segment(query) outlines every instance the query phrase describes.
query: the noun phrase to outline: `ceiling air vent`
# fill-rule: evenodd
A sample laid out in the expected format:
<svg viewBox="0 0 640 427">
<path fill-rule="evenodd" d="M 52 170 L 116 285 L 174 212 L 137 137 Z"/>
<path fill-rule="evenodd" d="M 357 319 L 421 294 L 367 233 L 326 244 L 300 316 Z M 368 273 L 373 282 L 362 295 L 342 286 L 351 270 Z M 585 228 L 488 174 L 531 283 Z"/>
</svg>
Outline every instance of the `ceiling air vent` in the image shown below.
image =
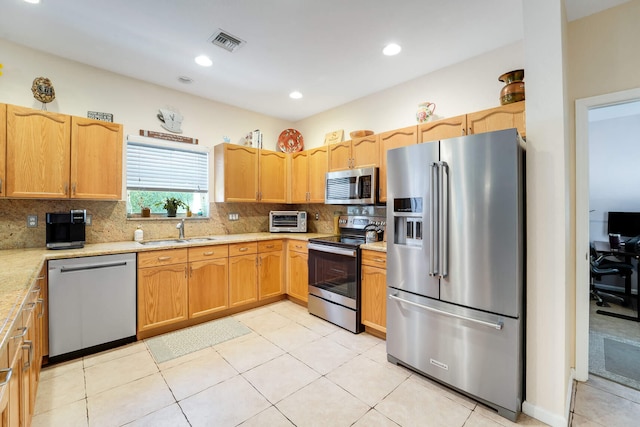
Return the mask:
<svg viewBox="0 0 640 427">
<path fill-rule="evenodd" d="M 218 31 L 208 40 L 213 44 L 222 48 L 230 52 L 233 52 L 240 47 L 246 43 L 246 42 L 222 30 Z"/>
</svg>

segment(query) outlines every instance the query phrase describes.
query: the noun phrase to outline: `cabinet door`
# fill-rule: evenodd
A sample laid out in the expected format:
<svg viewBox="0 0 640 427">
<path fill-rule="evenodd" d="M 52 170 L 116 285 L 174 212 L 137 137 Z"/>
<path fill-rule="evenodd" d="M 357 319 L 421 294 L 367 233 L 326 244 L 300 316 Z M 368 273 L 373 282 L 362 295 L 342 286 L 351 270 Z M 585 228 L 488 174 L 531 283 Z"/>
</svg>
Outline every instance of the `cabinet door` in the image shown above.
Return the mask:
<svg viewBox="0 0 640 427">
<path fill-rule="evenodd" d="M 264 150 L 260 150 L 259 160 L 260 190 L 260 202 L 269 203 L 286 203 L 287 188 L 286 171 L 286 153 Z"/>
<path fill-rule="evenodd" d="M 187 294 L 187 264 L 175 264 L 148 268 L 138 269 L 138 331 L 144 331 L 188 319 Z"/>
<path fill-rule="evenodd" d="M 386 270 L 365 265 L 363 265 L 361 272 L 362 302 L 362 324 L 380 331 L 386 333 Z"/>
<path fill-rule="evenodd" d="M 257 292 L 257 259 L 254 253 L 249 255 L 237 256 L 229 258 L 229 306 L 234 307 L 257 301 L 258 297 Z"/>
<path fill-rule="evenodd" d="M 6 194 L 6 174 L 5 170 L 6 164 L 6 104 L 0 104 L 0 197 L 4 197 Z"/>
<path fill-rule="evenodd" d="M 228 258 L 219 258 L 206 261 L 201 261 L 191 262 L 189 268 L 189 317 L 192 318 L 216 312 L 228 308 Z"/>
<path fill-rule="evenodd" d="M 296 252 L 290 251 L 288 256 L 287 283 L 287 293 L 293 297 L 305 302 L 308 302 L 308 254 L 303 252 Z"/>
<path fill-rule="evenodd" d="M 522 137 L 526 137 L 525 120 L 525 101 L 508 104 L 502 106 L 469 114 L 467 116 L 468 134 L 473 134 L 513 128 L 517 128 L 518 132 Z"/>
<path fill-rule="evenodd" d="M 78 117 L 72 117 L 71 128 L 71 198 L 84 199 L 120 200 L 122 192 L 122 148 L 123 142 L 122 125 Z"/>
<path fill-rule="evenodd" d="M 300 151 L 302 152 L 292 153 L 290 159 L 291 166 L 290 167 L 291 172 L 290 187 L 290 203 L 308 203 L 308 185 L 310 180 L 309 169 L 309 151 Z"/>
<path fill-rule="evenodd" d="M 379 192 L 378 197 L 381 202 L 386 201 L 387 191 L 387 151 L 391 149 L 412 145 L 417 143 L 417 126 L 412 126 L 383 133 L 379 135 L 380 147 L 380 154 L 379 183 Z"/>
<path fill-rule="evenodd" d="M 365 137 L 352 140 L 352 168 L 367 167 L 378 167 L 380 163 L 379 142 L 379 135 L 373 135 Z"/>
<path fill-rule="evenodd" d="M 345 141 L 340 143 L 332 144 L 329 147 L 329 171 L 344 170 L 351 168 L 351 141 Z"/>
<path fill-rule="evenodd" d="M 216 157 L 215 167 L 216 181 L 216 202 L 256 202 L 258 193 L 258 150 L 250 147 L 228 144 L 224 144 L 223 149 L 223 159 Z"/>
<path fill-rule="evenodd" d="M 7 124 L 6 175 L 7 183 L 6 196 L 10 197 L 31 198 L 69 198 L 70 150 L 70 116 L 8 105 L 7 110 Z"/>
<path fill-rule="evenodd" d="M 324 146 L 309 151 L 308 158 L 308 190 L 309 192 L 308 203 L 324 203 L 325 199 L 326 174 L 328 170 L 328 146 Z"/>
<path fill-rule="evenodd" d="M 263 253 L 258 254 L 259 278 L 259 299 L 261 300 L 270 297 L 284 294 L 283 269 L 283 257 L 281 249 L 280 251 Z"/>
<path fill-rule="evenodd" d="M 461 115 L 426 123 L 420 124 L 418 128 L 418 143 L 428 142 L 465 135 L 467 131 L 467 115 Z"/>
</svg>

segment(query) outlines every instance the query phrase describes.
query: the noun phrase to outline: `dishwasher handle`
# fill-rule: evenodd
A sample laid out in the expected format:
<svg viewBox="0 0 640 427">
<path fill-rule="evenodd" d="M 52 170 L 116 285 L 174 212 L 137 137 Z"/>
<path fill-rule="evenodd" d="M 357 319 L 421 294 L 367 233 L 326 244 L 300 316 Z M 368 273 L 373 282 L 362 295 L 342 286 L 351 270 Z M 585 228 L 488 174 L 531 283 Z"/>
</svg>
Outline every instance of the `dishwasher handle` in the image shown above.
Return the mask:
<svg viewBox="0 0 640 427">
<path fill-rule="evenodd" d="M 72 267 L 61 267 L 60 270 L 61 273 L 72 272 L 97 269 L 114 267 L 127 266 L 126 260 L 121 262 L 117 262 L 101 264 L 96 264 L 84 265 Z"/>
</svg>

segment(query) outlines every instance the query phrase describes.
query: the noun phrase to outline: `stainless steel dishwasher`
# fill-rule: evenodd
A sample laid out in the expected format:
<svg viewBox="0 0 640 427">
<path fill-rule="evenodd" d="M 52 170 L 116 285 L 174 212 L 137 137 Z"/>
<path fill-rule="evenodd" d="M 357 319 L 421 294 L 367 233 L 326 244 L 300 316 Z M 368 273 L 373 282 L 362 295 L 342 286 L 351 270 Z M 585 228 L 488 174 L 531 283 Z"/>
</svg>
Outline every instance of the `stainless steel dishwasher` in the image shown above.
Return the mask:
<svg viewBox="0 0 640 427">
<path fill-rule="evenodd" d="M 54 260 L 48 262 L 49 280 L 49 358 L 50 363 L 70 359 L 121 345 L 136 340 L 136 254 L 117 254 L 110 255 Z"/>
</svg>

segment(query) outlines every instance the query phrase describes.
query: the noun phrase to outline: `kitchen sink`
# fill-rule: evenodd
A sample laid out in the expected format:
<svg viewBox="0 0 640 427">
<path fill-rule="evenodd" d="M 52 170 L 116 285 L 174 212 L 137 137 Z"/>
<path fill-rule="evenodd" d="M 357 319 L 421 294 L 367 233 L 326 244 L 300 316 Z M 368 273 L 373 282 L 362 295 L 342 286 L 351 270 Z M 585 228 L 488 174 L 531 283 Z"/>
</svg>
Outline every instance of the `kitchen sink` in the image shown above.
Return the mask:
<svg viewBox="0 0 640 427">
<path fill-rule="evenodd" d="M 215 240 L 215 238 L 207 237 L 201 238 L 176 239 L 157 240 L 138 242 L 141 244 L 147 246 L 153 246 L 172 245 L 177 244 L 198 243 L 207 242 Z"/>
</svg>

